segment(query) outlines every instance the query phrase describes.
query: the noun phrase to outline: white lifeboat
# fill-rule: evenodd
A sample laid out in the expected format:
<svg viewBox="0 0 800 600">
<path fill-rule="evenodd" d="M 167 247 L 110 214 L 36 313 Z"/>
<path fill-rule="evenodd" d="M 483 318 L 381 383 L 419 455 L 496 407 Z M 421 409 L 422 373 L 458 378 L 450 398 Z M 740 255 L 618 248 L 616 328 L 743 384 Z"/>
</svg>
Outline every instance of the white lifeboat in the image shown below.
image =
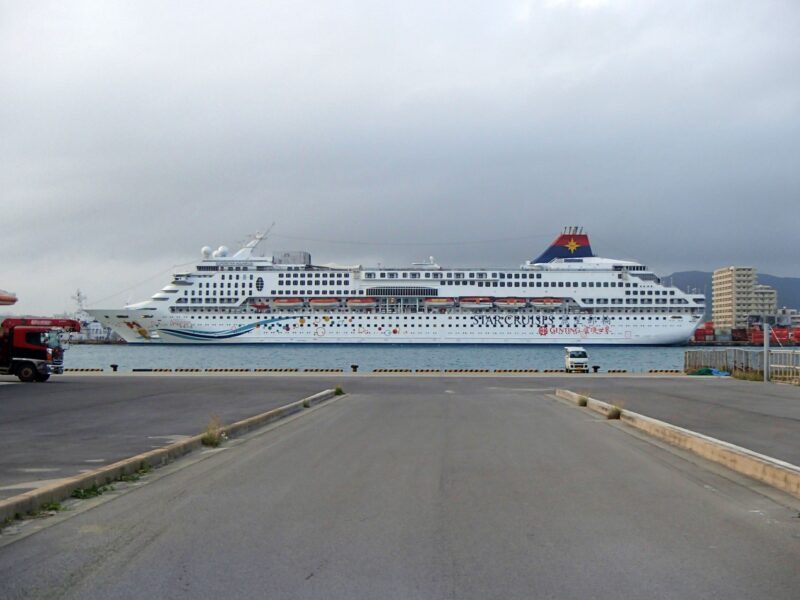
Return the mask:
<svg viewBox="0 0 800 600">
<path fill-rule="evenodd" d="M 462 308 L 473 309 L 488 309 L 493 307 L 493 299 L 490 297 L 463 297 L 459 299 L 459 304 Z"/>
<path fill-rule="evenodd" d="M 432 298 L 425 298 L 423 301 L 423 305 L 427 308 L 452 308 L 455 304 L 455 299 L 446 297 L 434 297 Z"/>
<path fill-rule="evenodd" d="M 375 298 L 371 297 L 365 297 L 361 298 L 349 298 L 345 301 L 348 308 L 361 309 L 369 309 L 376 308 L 377 302 Z"/>
<path fill-rule="evenodd" d="M 536 308 L 560 308 L 563 304 L 563 299 L 559 298 L 549 297 L 539 297 L 537 298 L 531 298 L 531 304 Z"/>
<path fill-rule="evenodd" d="M 0 290 L 0 305 L 6 306 L 15 304 L 18 300 L 15 294 L 8 292 L 4 290 Z"/>
<path fill-rule="evenodd" d="M 340 305 L 340 300 L 337 298 L 313 298 L 309 300 L 309 307 L 317 309 L 325 309 L 338 308 Z"/>
<path fill-rule="evenodd" d="M 493 302 L 497 308 L 508 310 L 514 310 L 522 308 L 527 305 L 527 300 L 523 298 L 498 298 Z"/>
<path fill-rule="evenodd" d="M 272 300 L 273 308 L 280 309 L 293 309 L 302 308 L 305 304 L 304 298 L 294 298 L 276 298 Z"/>
</svg>

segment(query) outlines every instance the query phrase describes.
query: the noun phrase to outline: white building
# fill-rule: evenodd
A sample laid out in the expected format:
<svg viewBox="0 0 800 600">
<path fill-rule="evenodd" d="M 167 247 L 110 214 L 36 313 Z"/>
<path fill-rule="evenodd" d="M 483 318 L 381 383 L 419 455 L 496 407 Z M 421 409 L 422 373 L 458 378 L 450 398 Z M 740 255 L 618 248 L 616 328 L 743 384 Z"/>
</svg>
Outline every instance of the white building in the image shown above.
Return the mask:
<svg viewBox="0 0 800 600">
<path fill-rule="evenodd" d="M 732 266 L 715 270 L 712 279 L 712 318 L 716 328 L 721 330 L 747 327 L 750 315 L 775 315 L 777 308 L 777 293 L 775 289 L 769 286 L 758 284 L 756 268 L 748 267 L 740 267 Z"/>
</svg>

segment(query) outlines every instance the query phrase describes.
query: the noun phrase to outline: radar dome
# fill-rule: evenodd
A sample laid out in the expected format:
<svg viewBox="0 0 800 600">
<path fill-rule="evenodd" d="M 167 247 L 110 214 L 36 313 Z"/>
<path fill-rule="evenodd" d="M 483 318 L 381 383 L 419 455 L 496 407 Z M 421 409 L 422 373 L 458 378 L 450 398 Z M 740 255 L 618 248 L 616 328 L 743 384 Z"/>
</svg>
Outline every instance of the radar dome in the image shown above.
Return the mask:
<svg viewBox="0 0 800 600">
<path fill-rule="evenodd" d="M 217 252 L 220 257 L 224 257 L 228 256 L 229 252 L 229 248 L 225 246 L 220 246 L 217 251 Z"/>
<path fill-rule="evenodd" d="M 211 256 L 212 252 L 212 248 L 208 246 L 205 246 L 201 249 L 201 253 L 204 258 L 208 258 Z"/>
</svg>

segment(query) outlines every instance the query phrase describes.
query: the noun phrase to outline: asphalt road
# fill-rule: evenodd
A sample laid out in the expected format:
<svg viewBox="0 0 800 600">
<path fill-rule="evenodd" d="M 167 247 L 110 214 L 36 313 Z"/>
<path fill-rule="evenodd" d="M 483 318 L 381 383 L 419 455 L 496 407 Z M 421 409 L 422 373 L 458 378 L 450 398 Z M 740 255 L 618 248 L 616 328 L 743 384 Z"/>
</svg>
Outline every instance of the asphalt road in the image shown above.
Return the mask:
<svg viewBox="0 0 800 600">
<path fill-rule="evenodd" d="M 743 381 L 727 378 L 681 377 L 659 379 L 631 378 L 615 380 L 598 378 L 570 381 L 568 389 L 619 405 L 639 413 L 705 434 L 800 466 L 800 387 L 796 386 Z"/>
<path fill-rule="evenodd" d="M 604 598 L 623 599 L 660 598 L 796 598 L 800 583 L 800 525 L 796 503 L 781 504 L 634 435 L 584 409 L 553 400 L 538 383 L 522 380 L 499 385 L 492 379 L 433 379 L 409 386 L 404 380 L 385 380 L 380 387 L 350 382 L 350 394 L 264 434 L 250 439 L 0 549 L 0 598 L 391 598 L 414 599 Z"/>
<path fill-rule="evenodd" d="M 78 474 L 82 470 L 96 468 L 203 431 L 212 415 L 217 415 L 225 423 L 231 423 L 302 398 L 326 388 L 313 379 L 288 381 L 268 378 L 196 377 L 120 377 L 55 377 L 45 384 L 10 384 L 0 386 L 0 498 L 18 494 L 48 481 Z"/>
<path fill-rule="evenodd" d="M 230 423 L 342 383 L 348 391 L 378 395 L 387 387 L 411 396 L 427 393 L 431 385 L 463 380 L 457 377 L 378 377 L 346 374 L 337 376 L 126 376 L 122 375 L 54 377 L 48 384 L 0 384 L 0 498 L 17 494 L 33 487 L 142 452 L 201 431 L 213 414 Z M 800 388 L 725 379 L 666 377 L 599 377 L 580 375 L 548 377 L 464 377 L 465 384 L 501 389 L 525 387 L 551 388 L 562 387 L 613 402 L 642 413 L 796 464 L 800 464 Z"/>
</svg>

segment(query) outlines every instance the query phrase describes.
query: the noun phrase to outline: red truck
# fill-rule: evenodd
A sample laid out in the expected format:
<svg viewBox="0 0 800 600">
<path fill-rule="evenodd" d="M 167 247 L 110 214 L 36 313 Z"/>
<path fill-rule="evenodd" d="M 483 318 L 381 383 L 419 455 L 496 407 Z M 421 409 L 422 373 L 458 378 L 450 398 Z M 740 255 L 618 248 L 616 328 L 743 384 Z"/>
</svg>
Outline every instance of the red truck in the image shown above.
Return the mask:
<svg viewBox="0 0 800 600">
<path fill-rule="evenodd" d="M 43 318 L 6 318 L 0 325 L 0 374 L 16 375 L 21 381 L 28 382 L 37 381 L 42 382 L 47 381 L 52 373 L 59 374 L 63 372 L 63 359 L 64 349 L 61 344 L 60 335 L 62 331 L 80 331 L 80 322 L 71 319 Z"/>
</svg>

